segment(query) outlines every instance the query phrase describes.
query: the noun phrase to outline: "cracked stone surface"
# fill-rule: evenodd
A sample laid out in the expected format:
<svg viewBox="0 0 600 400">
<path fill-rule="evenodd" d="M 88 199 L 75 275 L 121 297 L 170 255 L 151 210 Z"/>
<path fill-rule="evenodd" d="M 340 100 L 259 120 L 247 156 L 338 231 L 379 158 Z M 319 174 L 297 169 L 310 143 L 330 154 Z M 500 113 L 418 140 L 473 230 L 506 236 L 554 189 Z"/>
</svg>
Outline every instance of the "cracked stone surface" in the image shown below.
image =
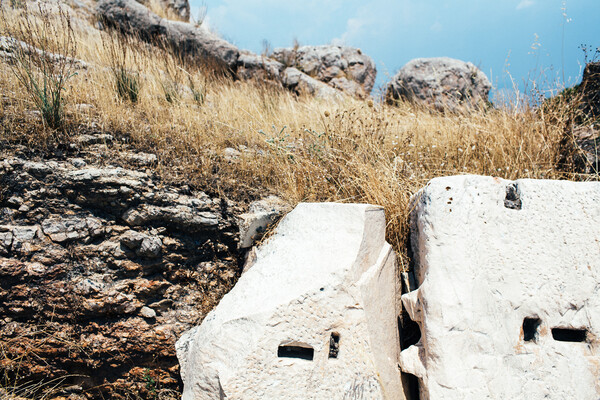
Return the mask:
<svg viewBox="0 0 600 400">
<path fill-rule="evenodd" d="M 278 226 L 276 234 L 258 248 L 254 265 L 242 275 L 235 287 L 205 319 L 201 325 L 187 332 L 177 343 L 177 355 L 180 361 L 184 387 L 183 400 L 236 399 L 402 399 L 402 385 L 397 365 L 400 348 L 396 320 L 397 295 L 395 253 L 385 241 L 385 216 L 382 208 L 368 205 L 320 203 L 304 204 L 298 205 Z"/>
<path fill-rule="evenodd" d="M 413 198 L 411 238 L 418 289 L 402 296 L 402 304 L 412 319 L 419 324 L 422 335 L 420 341 L 402 351 L 400 361 L 402 371 L 419 377 L 420 399 L 580 399 L 597 400 L 600 396 L 600 189 L 600 183 L 535 180 L 506 181 L 498 178 L 475 176 L 456 176 L 434 179 Z"/>
<path fill-rule="evenodd" d="M 60 398 L 72 399 L 126 399 L 135 394 L 139 399 L 170 398 L 167 394 L 180 392 L 179 368 L 175 354 L 175 341 L 183 332 L 199 323 L 221 296 L 229 290 L 239 275 L 237 209 L 235 204 L 186 187 L 165 184 L 148 170 L 139 170 L 134 167 L 157 158 L 146 154 L 122 153 L 123 159 L 132 161 L 133 166 L 128 168 L 96 164 L 98 150 L 50 160 L 6 153 L 0 160 L 0 341 L 3 351 L 0 376 L 27 382 L 66 378 L 63 382 L 79 389 Z M 107 137 L 86 138 L 86 146 L 97 145 Z M 156 384 L 155 393 L 146 385 L 151 377 Z"/>
</svg>

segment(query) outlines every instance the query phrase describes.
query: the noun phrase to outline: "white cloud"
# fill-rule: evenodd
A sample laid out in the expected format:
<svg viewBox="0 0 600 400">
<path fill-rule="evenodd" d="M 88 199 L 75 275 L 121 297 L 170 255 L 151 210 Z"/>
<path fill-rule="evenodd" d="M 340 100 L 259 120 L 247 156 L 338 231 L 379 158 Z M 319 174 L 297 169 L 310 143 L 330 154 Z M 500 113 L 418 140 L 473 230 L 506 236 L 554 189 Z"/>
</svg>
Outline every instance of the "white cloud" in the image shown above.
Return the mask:
<svg viewBox="0 0 600 400">
<path fill-rule="evenodd" d="M 341 43 L 345 44 L 350 43 L 354 40 L 353 39 L 361 37 L 363 34 L 363 30 L 368 26 L 368 21 L 364 19 L 358 18 L 351 18 L 347 20 L 346 26 L 346 30 L 340 38 L 335 38 L 332 42 L 337 43 Z"/>
<path fill-rule="evenodd" d="M 517 10 L 519 10 L 527 8 L 532 6 L 535 4 L 534 0 L 521 0 L 519 4 L 516 7 Z"/>
<path fill-rule="evenodd" d="M 430 30 L 434 32 L 441 32 L 443 29 L 443 25 L 438 21 L 435 22 L 435 23 L 430 26 Z"/>
</svg>

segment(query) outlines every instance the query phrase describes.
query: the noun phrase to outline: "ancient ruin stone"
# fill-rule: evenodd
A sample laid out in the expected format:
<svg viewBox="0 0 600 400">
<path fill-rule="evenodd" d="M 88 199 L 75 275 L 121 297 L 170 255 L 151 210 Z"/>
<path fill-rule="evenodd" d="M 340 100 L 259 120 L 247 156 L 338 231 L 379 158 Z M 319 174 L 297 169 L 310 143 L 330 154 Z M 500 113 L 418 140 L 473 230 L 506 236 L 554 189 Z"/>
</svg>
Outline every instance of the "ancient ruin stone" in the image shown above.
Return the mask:
<svg viewBox="0 0 600 400">
<path fill-rule="evenodd" d="M 394 251 L 385 241 L 385 216 L 382 208 L 366 205 L 319 204 L 301 204 L 278 225 L 277 233 L 258 249 L 256 262 L 250 270 L 244 273 L 234 288 L 204 320 L 200 326 L 189 331 L 176 343 L 184 385 L 183 399 L 321 399 L 348 398 L 373 399 L 402 398 L 402 388 L 398 368 L 399 341 L 396 320 L 397 287 Z"/>
<path fill-rule="evenodd" d="M 413 198 L 414 209 L 411 219 L 411 238 L 418 289 L 402 296 L 402 302 L 410 317 L 419 324 L 422 335 L 419 342 L 401 351 L 401 371 L 418 377 L 421 399 L 600 399 L 600 261 L 598 244 L 600 240 L 600 183 L 579 183 L 563 181 L 519 180 L 512 182 L 490 177 L 470 176 L 435 178 Z"/>
<path fill-rule="evenodd" d="M 487 105 L 491 85 L 484 73 L 471 63 L 445 57 L 438 58 L 425 58 L 415 59 L 406 64 L 394 77 L 388 87 L 386 97 L 391 103 L 399 99 L 427 104 L 439 110 L 458 110 L 462 107 L 470 107 Z"/>
</svg>

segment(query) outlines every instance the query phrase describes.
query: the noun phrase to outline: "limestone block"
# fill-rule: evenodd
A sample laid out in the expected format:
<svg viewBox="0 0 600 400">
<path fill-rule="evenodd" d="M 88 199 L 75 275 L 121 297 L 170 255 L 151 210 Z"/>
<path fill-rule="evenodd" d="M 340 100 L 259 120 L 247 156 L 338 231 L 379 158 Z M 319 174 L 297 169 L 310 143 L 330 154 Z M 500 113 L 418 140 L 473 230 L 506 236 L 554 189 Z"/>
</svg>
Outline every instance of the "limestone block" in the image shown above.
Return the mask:
<svg viewBox="0 0 600 400">
<path fill-rule="evenodd" d="M 600 399 L 600 183 L 535 180 L 519 180 L 512 182 L 490 177 L 456 176 L 434 179 L 414 197 L 411 238 L 418 289 L 401 297 L 405 308 L 423 332 L 419 343 L 402 351 L 400 364 L 402 371 L 419 377 L 421 399 Z"/>
<path fill-rule="evenodd" d="M 256 262 L 199 326 L 185 333 L 176 345 L 184 386 L 183 400 L 231 399 L 404 399 L 397 364 L 400 350 L 396 317 L 397 296 L 395 258 L 394 252 L 385 241 L 385 218 L 383 209 L 371 205 L 305 204 L 298 206 L 281 221 L 275 235 L 258 249 Z"/>
</svg>

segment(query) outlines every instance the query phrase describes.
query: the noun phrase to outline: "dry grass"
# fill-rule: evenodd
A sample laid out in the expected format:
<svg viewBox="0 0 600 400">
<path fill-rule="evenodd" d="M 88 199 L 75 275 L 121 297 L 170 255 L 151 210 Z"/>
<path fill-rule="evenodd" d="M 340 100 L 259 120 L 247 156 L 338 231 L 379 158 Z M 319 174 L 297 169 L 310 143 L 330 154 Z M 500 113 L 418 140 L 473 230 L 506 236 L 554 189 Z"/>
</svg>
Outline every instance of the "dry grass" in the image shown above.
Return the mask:
<svg viewBox="0 0 600 400">
<path fill-rule="evenodd" d="M 68 126 L 61 134 L 46 129 L 30 114 L 34 108 L 5 62 L 0 69 L 0 83 L 3 95 L 0 111 L 4 129 L 2 133 L 5 139 L 27 142 L 31 146 L 52 146 L 57 136 L 64 140 L 75 127 L 95 125 L 98 129 L 127 138 L 139 148 L 155 152 L 159 158 L 158 171 L 168 180 L 184 181 L 241 201 L 274 192 L 293 204 L 304 201 L 365 202 L 384 206 L 388 220 L 388 239 L 399 253 L 403 269 L 407 264 L 405 244 L 409 198 L 432 177 L 459 174 L 483 174 L 508 178 L 569 178 L 555 168 L 560 144 L 568 120 L 567 105 L 557 104 L 552 110 L 541 113 L 531 109 L 516 111 L 492 109 L 456 114 L 444 114 L 406 103 L 395 106 L 351 99 L 336 103 L 296 96 L 276 87 L 219 78 L 181 61 L 169 53 L 133 40 L 119 41 L 123 67 L 139 78 L 139 95 L 135 103 L 119 97 L 113 69 L 115 39 L 105 32 L 78 29 L 76 23 L 77 56 L 93 66 L 69 80 L 65 95 Z M 240 156 L 233 161 L 222 156 L 227 146 L 239 150 Z M 75 104 L 92 104 L 92 112 L 77 113 Z M 24 11 L 6 8 L 10 16 Z M 4 21 L 9 31 L 14 17 Z M 201 88 L 201 101 L 195 93 Z"/>
</svg>

